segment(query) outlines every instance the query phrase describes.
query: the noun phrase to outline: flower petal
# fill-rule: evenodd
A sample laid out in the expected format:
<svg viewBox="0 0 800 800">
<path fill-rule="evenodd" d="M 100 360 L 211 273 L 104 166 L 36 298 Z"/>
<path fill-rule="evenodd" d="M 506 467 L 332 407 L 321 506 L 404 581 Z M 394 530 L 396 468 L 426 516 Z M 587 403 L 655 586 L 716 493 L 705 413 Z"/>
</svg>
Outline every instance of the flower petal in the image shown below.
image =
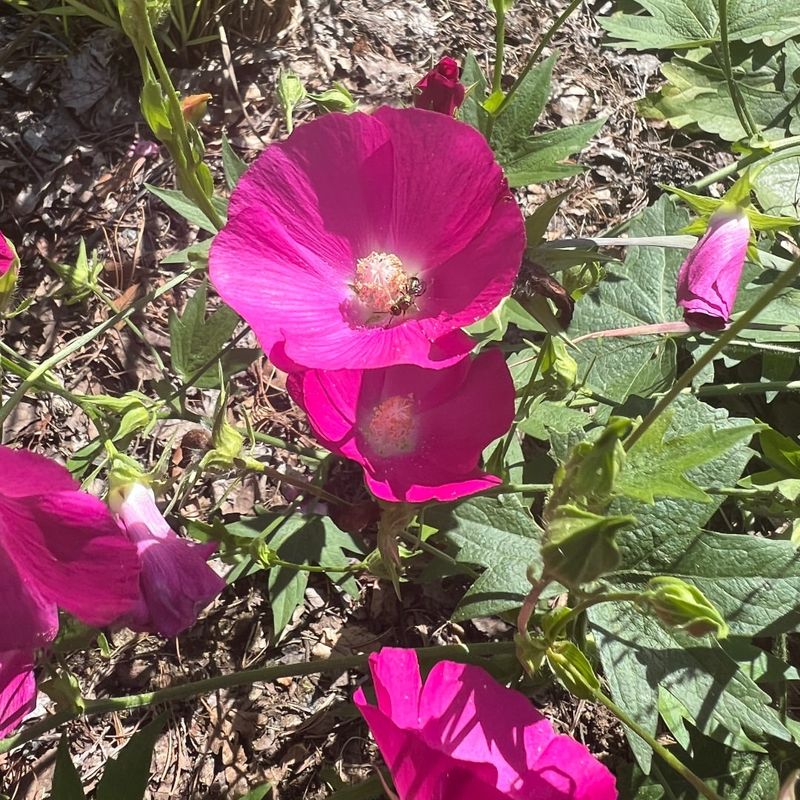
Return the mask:
<svg viewBox="0 0 800 800">
<path fill-rule="evenodd" d="M 22 650 L 0 652 L 0 739 L 14 731 L 34 708 L 36 701 L 36 687 L 33 669 L 33 658 L 31 652 Z"/>
<path fill-rule="evenodd" d="M 131 608 L 138 595 L 138 563 L 135 550 L 123 537 L 106 506 L 96 498 L 80 491 L 55 491 L 47 495 L 2 500 L 5 528 L 0 528 L 0 545 L 15 566 L 23 583 L 34 588 L 44 600 L 58 605 L 88 624 L 99 626 L 109 623 Z"/>
<path fill-rule="evenodd" d="M 378 652 L 370 655 L 369 662 L 379 710 L 401 728 L 417 729 L 420 723 L 418 708 L 419 697 L 422 690 L 422 682 L 416 653 L 412 649 L 384 647 Z"/>
<path fill-rule="evenodd" d="M 17 450 L 0 445 L 0 475 L 7 477 L 0 485 L 0 496 L 12 497 L 21 497 L 58 491 L 78 490 L 78 484 L 72 477 L 66 468 L 48 458 L 25 450 Z"/>
<path fill-rule="evenodd" d="M 43 646 L 54 639 L 59 627 L 57 609 L 54 603 L 44 600 L 35 587 L 22 579 L 17 569 L 0 544 L 0 651 L 8 651 L 20 649 L 33 649 Z M 0 499 L 0 541 L 11 534 L 6 527 L 4 502 Z"/>
</svg>

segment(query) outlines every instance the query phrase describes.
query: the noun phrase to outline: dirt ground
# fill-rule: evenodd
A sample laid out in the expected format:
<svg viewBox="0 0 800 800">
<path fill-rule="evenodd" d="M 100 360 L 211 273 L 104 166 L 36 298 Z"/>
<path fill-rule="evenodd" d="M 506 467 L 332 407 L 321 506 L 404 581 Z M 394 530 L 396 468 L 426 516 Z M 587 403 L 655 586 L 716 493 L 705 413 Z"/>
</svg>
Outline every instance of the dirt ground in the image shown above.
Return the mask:
<svg viewBox="0 0 800 800">
<path fill-rule="evenodd" d="M 81 236 L 104 262 L 103 280 L 117 309 L 168 277 L 180 264 L 157 268 L 160 259 L 188 245 L 198 233 L 147 192 L 143 183 L 172 187 L 171 169 L 164 153 L 136 142 L 150 138 L 137 108 L 139 81 L 132 56 L 113 36 L 98 32 L 72 46 L 25 18 L 8 14 L 0 17 L 0 229 L 18 244 L 23 265 L 21 294 L 35 297 L 34 307 L 10 323 L 3 340 L 36 361 L 110 313 L 96 298 L 72 306 L 59 297 L 60 282 L 46 259 L 73 263 Z M 290 7 L 285 26 L 271 41 L 255 45 L 231 36 L 231 59 L 214 44 L 198 63 L 173 65 L 176 82 L 184 93 L 212 92 L 214 97 L 201 127 L 216 174 L 221 177 L 220 143 L 223 131 L 243 158 L 251 160 L 270 141 L 286 135 L 274 90 L 278 68 L 293 69 L 312 91 L 341 80 L 365 107 L 408 100 L 413 84 L 442 53 L 460 57 L 472 49 L 487 67 L 493 51 L 493 16 L 484 0 L 340 0 L 329 2 L 304 1 Z M 280 641 L 275 643 L 263 572 L 231 586 L 192 630 L 175 641 L 116 633 L 112 658 L 78 654 L 70 660 L 87 694 L 122 695 L 249 667 L 366 652 L 386 644 L 414 646 L 507 637 L 508 626 L 497 619 L 460 626 L 446 621 L 464 587 L 452 578 L 441 585 L 405 585 L 401 603 L 387 584 L 363 578 L 361 596 L 354 602 L 323 579 L 311 580 L 304 603 Z M 261 781 L 272 780 L 279 800 L 327 798 L 331 787 L 368 778 L 379 757 L 349 699 L 363 676 L 354 673 L 335 678 L 288 679 L 170 707 L 169 727 L 156 746 L 151 798 L 237 798 Z M 622 55 L 604 46 L 593 14 L 607 4 L 586 3 L 554 40 L 560 55 L 544 128 L 607 116 L 607 123 L 580 159 L 588 171 L 564 184 L 575 190 L 553 223 L 552 237 L 598 233 L 647 206 L 656 183 L 688 183 L 718 165 L 713 144 L 649 126 L 635 114 L 634 100 L 658 83 L 657 60 L 650 55 Z M 111 394 L 148 387 L 164 376 L 149 350 L 124 329 L 114 331 L 71 360 L 58 376 L 74 391 Z M 94 430 L 83 414 L 58 397 L 41 395 L 22 404 L 3 430 L 3 442 L 22 445 L 63 460 L 89 441 Z M 240 409 L 247 409 L 260 431 L 310 445 L 300 414 L 288 402 L 280 379 L 262 358 L 239 378 L 233 394 Z M 104 763 L 155 710 L 76 721 L 69 727 L 73 756 L 89 788 L 97 779 Z M 584 741 L 612 766 L 628 759 L 621 729 L 600 709 L 547 693 L 535 698 L 560 728 Z M 58 739 L 55 733 L 0 759 L 0 788 L 16 800 L 45 798 L 50 783 Z M 561 0 L 520 0 L 507 20 L 507 82 L 511 81 L 539 37 L 565 5 Z M 267 480 L 244 482 L 221 507 L 227 518 L 286 503 L 290 494 Z M 185 285 L 151 306 L 146 318 L 136 318 L 149 346 L 166 355 L 169 348 L 168 314 L 186 301 Z M 179 422 L 158 428 L 154 453 L 173 447 L 171 475 L 179 477 L 199 435 L 197 423 Z M 226 487 L 211 480 L 198 488 L 181 512 L 201 517 Z M 520 194 L 526 213 L 564 186 L 551 183 Z M 197 391 L 191 397 L 198 410 L 213 408 L 213 393 Z M 265 446 L 262 453 L 280 463 L 286 455 Z"/>
</svg>

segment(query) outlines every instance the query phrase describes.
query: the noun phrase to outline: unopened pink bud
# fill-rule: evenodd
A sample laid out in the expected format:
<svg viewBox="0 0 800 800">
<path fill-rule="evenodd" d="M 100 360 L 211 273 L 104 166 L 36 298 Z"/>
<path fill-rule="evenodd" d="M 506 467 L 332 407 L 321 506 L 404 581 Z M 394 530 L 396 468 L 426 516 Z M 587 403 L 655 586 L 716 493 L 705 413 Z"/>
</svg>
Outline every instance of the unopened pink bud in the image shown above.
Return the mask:
<svg viewBox="0 0 800 800">
<path fill-rule="evenodd" d="M 459 65 L 453 58 L 445 56 L 440 60 L 438 64 L 421 79 L 415 86 L 418 91 L 414 98 L 414 105 L 418 108 L 444 113 L 451 117 L 464 101 L 466 90 L 465 86 L 459 81 Z"/>
<path fill-rule="evenodd" d="M 718 210 L 710 219 L 709 228 L 688 255 L 680 269 L 677 282 L 677 303 L 684 311 L 684 317 L 687 323 L 702 330 L 720 330 L 729 322 L 744 264 L 750 236 L 750 226 L 747 216 L 741 211 Z"/>
</svg>

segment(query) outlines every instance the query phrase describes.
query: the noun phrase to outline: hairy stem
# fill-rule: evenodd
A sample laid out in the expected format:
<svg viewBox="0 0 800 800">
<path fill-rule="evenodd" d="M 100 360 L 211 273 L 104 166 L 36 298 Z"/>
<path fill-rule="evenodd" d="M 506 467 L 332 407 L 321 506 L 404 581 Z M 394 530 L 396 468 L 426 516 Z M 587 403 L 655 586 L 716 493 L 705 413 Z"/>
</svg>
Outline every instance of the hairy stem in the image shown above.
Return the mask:
<svg viewBox="0 0 800 800">
<path fill-rule="evenodd" d="M 341 673 L 351 669 L 366 669 L 369 656 L 360 655 L 304 663 L 272 665 L 192 682 L 155 691 L 121 697 L 86 700 L 83 714 L 78 710 L 61 711 L 32 725 L 13 736 L 0 740 L 0 754 L 8 752 L 27 742 L 31 741 L 67 722 L 82 716 L 90 716 L 184 700 L 208 694 L 219 689 L 227 689 L 274 681 L 280 678 L 302 676 L 321 673 Z M 490 642 L 466 645 L 450 645 L 416 649 L 421 663 L 426 664 L 446 659 L 478 664 L 483 658 L 514 653 L 515 647 L 512 642 Z"/>
</svg>

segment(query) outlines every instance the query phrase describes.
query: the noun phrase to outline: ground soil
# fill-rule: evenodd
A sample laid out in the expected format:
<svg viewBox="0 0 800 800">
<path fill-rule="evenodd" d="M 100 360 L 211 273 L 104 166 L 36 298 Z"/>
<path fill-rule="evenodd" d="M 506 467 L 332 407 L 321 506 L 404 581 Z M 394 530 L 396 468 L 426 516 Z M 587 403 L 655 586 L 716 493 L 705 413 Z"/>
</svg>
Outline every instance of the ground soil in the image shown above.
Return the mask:
<svg viewBox="0 0 800 800">
<path fill-rule="evenodd" d="M 173 186 L 167 154 L 136 142 L 149 136 L 136 108 L 139 82 L 131 52 L 113 35 L 97 31 L 65 41 L 58 32 L 22 16 L 0 15 L 0 229 L 18 243 L 24 267 L 20 294 L 36 299 L 32 310 L 9 323 L 4 339 L 20 352 L 37 361 L 110 312 L 95 298 L 72 305 L 59 295 L 60 282 L 47 260 L 73 263 L 81 236 L 104 263 L 103 282 L 118 309 L 180 266 L 157 268 L 161 258 L 190 244 L 198 232 L 150 195 L 143 184 Z M 407 101 L 414 83 L 442 53 L 461 57 L 470 49 L 488 67 L 493 53 L 493 16 L 485 0 L 339 0 L 332 2 L 305 1 L 288 7 L 283 29 L 265 43 L 231 35 L 231 58 L 213 44 L 190 64 L 174 60 L 175 79 L 184 93 L 211 92 L 214 97 L 201 127 L 217 177 L 221 176 L 220 144 L 223 131 L 246 160 L 286 133 L 273 90 L 279 68 L 293 69 L 313 91 L 341 80 L 364 107 Z M 459 626 L 446 620 L 465 586 L 452 579 L 426 586 L 407 584 L 399 601 L 388 584 L 366 577 L 356 602 L 336 591 L 324 578 L 312 579 L 303 605 L 278 643 L 274 639 L 263 572 L 230 587 L 193 630 L 173 641 L 116 633 L 111 658 L 79 653 L 69 660 L 88 694 L 118 696 L 248 667 L 365 652 L 383 645 L 427 645 L 507 637 L 509 627 L 497 619 Z M 327 798 L 332 787 L 369 778 L 380 759 L 349 699 L 363 675 L 288 679 L 169 707 L 169 727 L 157 745 L 150 788 L 151 798 L 237 798 L 261 781 L 272 780 L 279 800 Z M 595 234 L 626 219 L 649 203 L 656 183 L 686 183 L 718 166 L 715 145 L 647 125 L 635 112 L 635 100 L 658 83 L 657 61 L 653 56 L 620 54 L 604 46 L 594 15 L 604 4 L 588 4 L 557 35 L 552 45 L 561 53 L 543 129 L 605 116 L 607 123 L 580 159 L 587 172 L 561 185 L 535 186 L 519 195 L 526 212 L 568 185 L 574 190 L 552 225 L 552 237 Z M 170 310 L 185 305 L 186 287 L 166 295 L 137 320 L 149 347 L 123 329 L 116 330 L 69 362 L 58 376 L 76 392 L 112 394 L 151 387 L 163 375 L 149 348 L 168 354 Z M 95 435 L 90 421 L 59 397 L 42 395 L 21 404 L 3 431 L 3 440 L 64 460 Z M 312 444 L 276 373 L 261 359 L 239 378 L 233 394 L 240 411 L 247 410 L 259 430 L 303 444 Z M 620 727 L 601 709 L 551 691 L 534 696 L 558 727 L 575 735 L 612 766 L 629 758 Z M 88 787 L 95 783 L 105 762 L 157 709 L 78 721 L 70 725 L 71 751 Z M 52 779 L 57 736 L 53 733 L 0 759 L 1 787 L 14 800 L 45 798 Z M 507 19 L 508 82 L 564 4 L 561 0 L 520 0 Z M 190 421 L 157 429 L 152 456 L 171 448 L 171 475 L 176 479 L 206 434 Z M 229 520 L 260 506 L 285 505 L 291 494 L 264 479 L 246 482 L 221 504 Z M 208 481 L 183 505 L 183 514 L 202 517 L 226 486 Z M 197 392 L 191 396 L 198 410 L 213 408 L 213 394 Z M 285 454 L 264 448 L 263 454 L 285 461 Z M 38 715 L 50 705 L 44 697 Z"/>
</svg>

